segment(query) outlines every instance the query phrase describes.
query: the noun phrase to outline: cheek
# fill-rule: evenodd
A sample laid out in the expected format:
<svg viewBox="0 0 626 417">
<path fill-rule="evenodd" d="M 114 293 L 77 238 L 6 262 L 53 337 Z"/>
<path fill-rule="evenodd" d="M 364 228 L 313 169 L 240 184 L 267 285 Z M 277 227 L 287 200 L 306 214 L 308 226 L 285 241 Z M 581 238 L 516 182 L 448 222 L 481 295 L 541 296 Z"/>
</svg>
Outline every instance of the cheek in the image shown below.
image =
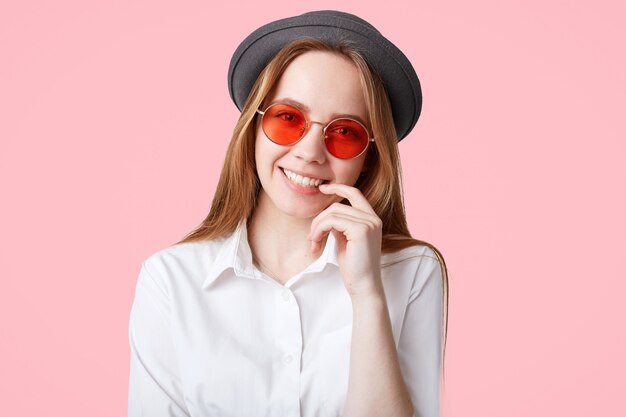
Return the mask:
<svg viewBox="0 0 626 417">
<path fill-rule="evenodd" d="M 256 173 L 260 181 L 262 186 L 267 185 L 266 181 L 267 182 L 271 166 L 267 153 L 267 150 L 263 148 L 263 144 L 259 139 L 255 143 L 255 165 Z"/>
<path fill-rule="evenodd" d="M 356 161 L 352 161 L 345 163 L 338 167 L 336 172 L 340 175 L 342 183 L 352 186 L 356 183 L 361 173 L 363 166 L 364 161 L 361 157 Z"/>
<path fill-rule="evenodd" d="M 263 136 L 257 136 L 255 143 L 255 160 L 257 175 L 262 179 L 266 178 L 272 174 L 275 166 L 284 153 L 282 147 L 275 145 Z"/>
<path fill-rule="evenodd" d="M 255 160 L 259 168 L 263 169 L 264 165 L 270 160 L 272 155 L 273 155 L 272 150 L 268 145 L 266 139 L 258 135 L 255 141 Z"/>
<path fill-rule="evenodd" d="M 254 154 L 256 166 L 258 167 L 261 161 L 260 160 L 260 154 L 261 149 L 258 138 L 255 141 L 255 149 Z"/>
</svg>

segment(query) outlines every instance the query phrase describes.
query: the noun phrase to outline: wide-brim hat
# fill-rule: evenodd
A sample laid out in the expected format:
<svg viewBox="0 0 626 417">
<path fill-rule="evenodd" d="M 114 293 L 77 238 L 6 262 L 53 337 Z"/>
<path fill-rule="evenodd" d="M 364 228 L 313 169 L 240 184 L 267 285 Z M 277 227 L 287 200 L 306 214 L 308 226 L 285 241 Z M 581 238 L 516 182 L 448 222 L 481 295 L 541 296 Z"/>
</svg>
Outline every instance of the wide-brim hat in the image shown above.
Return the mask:
<svg viewBox="0 0 626 417">
<path fill-rule="evenodd" d="M 415 125 L 420 115 L 422 104 L 422 94 L 419 80 L 411 63 L 401 51 L 368 22 L 352 14 L 331 10 L 322 10 L 282 19 L 267 24 L 257 29 L 243 40 L 232 56 L 228 72 L 228 83 L 229 93 L 237 108 L 241 111 L 254 83 L 263 69 L 276 54 L 287 44 L 304 37 L 316 38 L 332 45 L 341 40 L 347 40 L 355 49 L 361 53 L 371 68 L 380 75 L 390 100 L 398 141 L 406 137 Z"/>
</svg>

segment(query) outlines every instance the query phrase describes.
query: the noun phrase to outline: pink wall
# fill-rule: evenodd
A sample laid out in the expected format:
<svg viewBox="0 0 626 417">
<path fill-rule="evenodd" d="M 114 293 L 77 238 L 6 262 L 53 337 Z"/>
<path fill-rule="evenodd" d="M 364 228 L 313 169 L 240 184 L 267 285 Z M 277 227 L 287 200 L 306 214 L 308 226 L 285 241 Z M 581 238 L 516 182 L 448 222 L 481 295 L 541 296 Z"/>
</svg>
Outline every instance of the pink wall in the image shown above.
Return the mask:
<svg viewBox="0 0 626 417">
<path fill-rule="evenodd" d="M 374 24 L 411 58 L 424 85 L 424 110 L 416 129 L 401 143 L 410 226 L 415 236 L 434 243 L 445 255 L 450 275 L 450 315 L 443 416 L 626 416 L 622 395 L 626 386 L 625 280 L 624 263 L 626 152 L 625 138 L 626 38 L 624 5 L 619 1 L 418 1 L 410 3 L 318 2 L 220 2 L 219 7 L 203 1 L 13 1 L 0 3 L 0 264 L 2 287 L 0 298 L 0 398 L 2 415 L 122 416 L 126 411 L 129 348 L 127 338 L 128 317 L 140 264 L 150 253 L 178 240 L 206 215 L 237 112 L 227 93 L 226 76 L 230 56 L 240 41 L 254 28 L 269 21 L 315 9 L 336 8 L 357 13 Z"/>
</svg>

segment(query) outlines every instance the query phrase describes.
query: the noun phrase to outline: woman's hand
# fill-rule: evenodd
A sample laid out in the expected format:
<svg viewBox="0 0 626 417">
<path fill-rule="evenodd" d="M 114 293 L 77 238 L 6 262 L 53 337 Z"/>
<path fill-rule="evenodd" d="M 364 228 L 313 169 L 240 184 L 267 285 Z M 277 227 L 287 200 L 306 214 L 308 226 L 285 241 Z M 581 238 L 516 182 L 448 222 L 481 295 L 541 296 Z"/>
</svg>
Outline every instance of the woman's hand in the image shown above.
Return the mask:
<svg viewBox="0 0 626 417">
<path fill-rule="evenodd" d="M 308 239 L 312 241 L 311 251 L 315 252 L 325 236 L 332 232 L 337 244 L 340 269 L 347 290 L 351 296 L 360 295 L 369 295 L 380 292 L 382 288 L 380 273 L 381 244 L 382 240 L 382 222 L 361 192 L 357 188 L 342 184 L 321 184 L 318 189 L 324 194 L 335 194 L 348 200 L 352 206 L 336 202 L 330 205 L 313 219 Z"/>
</svg>

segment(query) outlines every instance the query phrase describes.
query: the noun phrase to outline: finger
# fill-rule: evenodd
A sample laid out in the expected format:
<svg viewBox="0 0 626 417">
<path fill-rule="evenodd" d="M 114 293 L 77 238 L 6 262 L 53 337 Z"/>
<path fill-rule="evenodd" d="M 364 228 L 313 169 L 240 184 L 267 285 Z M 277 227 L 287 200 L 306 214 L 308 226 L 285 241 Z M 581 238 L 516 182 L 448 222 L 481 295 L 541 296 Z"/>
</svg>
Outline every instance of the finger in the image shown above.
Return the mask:
<svg viewBox="0 0 626 417">
<path fill-rule="evenodd" d="M 318 188 L 322 193 L 329 194 L 335 194 L 344 198 L 348 199 L 348 200 L 352 206 L 366 212 L 375 213 L 369 202 L 357 188 L 346 185 L 344 184 L 333 183 L 329 184 L 321 184 Z"/>
<path fill-rule="evenodd" d="M 319 242 L 333 229 L 344 234 L 347 240 L 353 240 L 366 235 L 371 231 L 375 229 L 375 225 L 372 222 L 365 219 L 348 215 L 338 213 L 334 213 L 327 216 L 316 224 L 315 228 L 311 231 L 310 240 L 315 242 Z"/>
<path fill-rule="evenodd" d="M 375 224 L 380 220 L 375 213 L 365 212 L 357 208 L 350 206 L 346 204 L 335 202 L 329 206 L 317 215 L 313 220 L 311 224 L 311 232 L 314 230 L 318 223 L 331 214 L 335 214 L 335 213 L 362 219 L 370 222 L 373 224 Z M 309 239 L 312 233 L 310 232 L 306 239 Z"/>
<path fill-rule="evenodd" d="M 317 241 L 311 240 L 311 252 L 315 253 L 320 250 L 323 249 L 324 240 L 323 239 L 319 241 Z M 345 239 L 345 237 L 342 233 L 335 230 L 331 230 L 331 232 L 325 233 L 324 232 L 323 236 L 329 235 L 332 233 L 336 242 L 340 242 Z"/>
</svg>

